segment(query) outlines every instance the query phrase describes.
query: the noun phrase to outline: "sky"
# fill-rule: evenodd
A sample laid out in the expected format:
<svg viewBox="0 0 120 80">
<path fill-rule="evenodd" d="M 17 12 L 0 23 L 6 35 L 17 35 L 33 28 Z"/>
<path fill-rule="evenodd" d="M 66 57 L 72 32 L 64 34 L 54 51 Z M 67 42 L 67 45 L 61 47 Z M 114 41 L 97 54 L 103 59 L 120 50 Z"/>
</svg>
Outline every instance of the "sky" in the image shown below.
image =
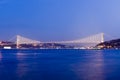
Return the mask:
<svg viewBox="0 0 120 80">
<path fill-rule="evenodd" d="M 41 41 L 54 41 L 69 40 L 73 40 L 78 39 L 91 35 L 103 32 L 111 37 L 118 38 L 120 38 L 120 12 L 120 0 L 0 0 L 0 40 L 8 40 L 18 34 L 29 38 Z"/>
</svg>

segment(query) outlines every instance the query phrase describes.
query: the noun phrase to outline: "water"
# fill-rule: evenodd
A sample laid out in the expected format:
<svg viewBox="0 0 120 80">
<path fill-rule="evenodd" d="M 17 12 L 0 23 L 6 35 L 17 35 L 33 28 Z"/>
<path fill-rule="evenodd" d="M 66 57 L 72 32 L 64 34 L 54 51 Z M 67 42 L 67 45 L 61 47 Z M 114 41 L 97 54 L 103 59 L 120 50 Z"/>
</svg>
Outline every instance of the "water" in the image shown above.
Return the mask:
<svg viewBox="0 0 120 80">
<path fill-rule="evenodd" d="M 120 50 L 0 50 L 0 80 L 120 80 Z"/>
</svg>

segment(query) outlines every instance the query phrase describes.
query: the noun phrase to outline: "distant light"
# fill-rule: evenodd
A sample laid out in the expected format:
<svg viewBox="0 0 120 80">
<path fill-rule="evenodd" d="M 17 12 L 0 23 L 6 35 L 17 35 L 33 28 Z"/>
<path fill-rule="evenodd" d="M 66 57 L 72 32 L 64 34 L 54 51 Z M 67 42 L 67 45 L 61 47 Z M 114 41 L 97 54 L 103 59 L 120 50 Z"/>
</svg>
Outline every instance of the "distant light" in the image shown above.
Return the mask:
<svg viewBox="0 0 120 80">
<path fill-rule="evenodd" d="M 11 49 L 11 47 L 9 46 L 5 46 L 4 49 Z"/>
</svg>

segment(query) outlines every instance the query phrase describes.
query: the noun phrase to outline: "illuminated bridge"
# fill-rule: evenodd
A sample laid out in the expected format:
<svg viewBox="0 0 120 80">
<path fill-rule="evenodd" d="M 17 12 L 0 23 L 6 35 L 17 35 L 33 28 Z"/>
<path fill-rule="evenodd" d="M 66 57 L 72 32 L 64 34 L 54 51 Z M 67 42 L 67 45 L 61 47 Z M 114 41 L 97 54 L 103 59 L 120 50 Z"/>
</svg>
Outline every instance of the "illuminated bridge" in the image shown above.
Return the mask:
<svg viewBox="0 0 120 80">
<path fill-rule="evenodd" d="M 104 33 L 100 33 L 98 34 L 92 35 L 84 38 L 75 40 L 65 41 L 55 41 L 47 42 L 43 42 L 35 40 L 30 39 L 25 37 L 23 37 L 19 35 L 16 36 L 16 41 L 15 42 L 17 46 L 17 47 L 22 44 L 35 44 L 46 43 L 50 43 L 63 44 L 94 44 L 94 45 L 98 44 L 102 42 L 104 42 Z"/>
</svg>

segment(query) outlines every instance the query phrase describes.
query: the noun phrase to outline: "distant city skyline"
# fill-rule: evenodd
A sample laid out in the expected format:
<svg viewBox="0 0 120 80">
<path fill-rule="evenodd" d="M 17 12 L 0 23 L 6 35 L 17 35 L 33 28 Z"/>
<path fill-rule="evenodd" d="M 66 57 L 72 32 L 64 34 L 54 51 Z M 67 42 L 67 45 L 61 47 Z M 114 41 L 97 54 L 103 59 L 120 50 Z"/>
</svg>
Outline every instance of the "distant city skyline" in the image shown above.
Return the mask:
<svg viewBox="0 0 120 80">
<path fill-rule="evenodd" d="M 18 34 L 30 38 L 37 40 L 43 41 L 47 41 L 54 40 L 54 41 L 59 40 L 72 40 L 76 39 L 81 38 L 102 32 L 103 32 L 112 36 L 116 38 L 120 38 L 120 12 L 120 4 L 119 6 L 120 1 L 118 0 L 18 0 L 0 0 L 0 40 L 8 40 L 14 36 Z"/>
</svg>

